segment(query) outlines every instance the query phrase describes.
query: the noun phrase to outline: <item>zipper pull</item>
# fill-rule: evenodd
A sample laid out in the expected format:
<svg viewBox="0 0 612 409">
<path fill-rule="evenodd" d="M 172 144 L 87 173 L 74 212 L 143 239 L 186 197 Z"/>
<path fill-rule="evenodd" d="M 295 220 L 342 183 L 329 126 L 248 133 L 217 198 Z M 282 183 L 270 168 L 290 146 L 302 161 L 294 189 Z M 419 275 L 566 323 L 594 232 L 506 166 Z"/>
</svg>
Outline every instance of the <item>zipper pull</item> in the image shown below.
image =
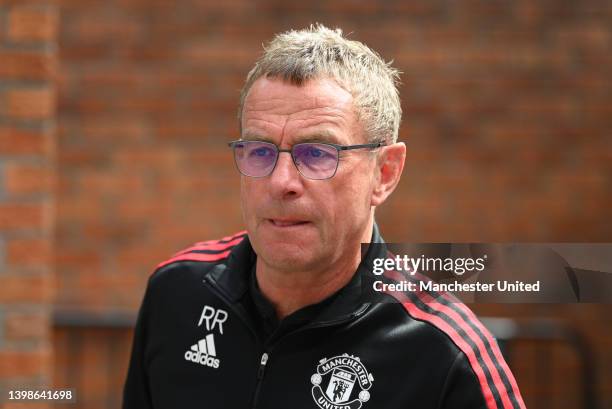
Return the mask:
<svg viewBox="0 0 612 409">
<path fill-rule="evenodd" d="M 268 353 L 264 352 L 261 357 L 259 370 L 258 373 L 258 379 L 261 379 L 263 376 L 267 362 L 268 362 L 269 357 Z"/>
</svg>

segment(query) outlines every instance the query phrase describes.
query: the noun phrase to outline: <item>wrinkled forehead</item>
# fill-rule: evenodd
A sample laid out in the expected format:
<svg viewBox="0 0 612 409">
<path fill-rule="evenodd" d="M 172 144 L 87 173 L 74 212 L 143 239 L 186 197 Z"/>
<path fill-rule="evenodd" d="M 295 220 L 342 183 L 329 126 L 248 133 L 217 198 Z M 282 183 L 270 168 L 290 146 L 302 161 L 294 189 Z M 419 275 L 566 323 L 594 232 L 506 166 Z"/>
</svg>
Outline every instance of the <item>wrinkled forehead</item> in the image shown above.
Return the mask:
<svg viewBox="0 0 612 409">
<path fill-rule="evenodd" d="M 352 104 L 353 97 L 351 93 L 344 88 L 333 79 L 325 77 L 312 79 L 304 82 L 298 85 L 284 79 L 273 77 L 262 77 L 254 82 L 245 100 L 245 104 L 249 101 L 259 100 L 260 101 L 262 97 L 273 96 L 289 100 L 294 100 L 307 106 L 316 102 L 328 104 Z"/>
<path fill-rule="evenodd" d="M 352 95 L 332 80 L 328 79 L 311 80 L 301 85 L 296 85 L 280 79 L 271 79 L 262 77 L 255 82 L 246 98 L 242 115 L 242 138 L 257 139 L 261 137 L 271 138 L 277 140 L 287 136 L 291 139 L 320 137 L 324 140 L 340 144 L 351 143 L 355 134 L 361 134 L 354 110 Z"/>
</svg>

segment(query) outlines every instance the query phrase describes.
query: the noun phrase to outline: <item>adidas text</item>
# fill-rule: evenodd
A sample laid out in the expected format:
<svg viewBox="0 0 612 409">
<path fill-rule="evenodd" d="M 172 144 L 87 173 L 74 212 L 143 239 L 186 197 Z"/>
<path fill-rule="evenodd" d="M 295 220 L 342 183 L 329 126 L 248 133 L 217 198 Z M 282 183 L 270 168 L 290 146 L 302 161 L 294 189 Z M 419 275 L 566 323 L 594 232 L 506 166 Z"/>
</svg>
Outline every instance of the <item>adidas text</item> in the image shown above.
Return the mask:
<svg viewBox="0 0 612 409">
<path fill-rule="evenodd" d="M 201 352 L 194 352 L 189 350 L 185 352 L 185 358 L 186 360 L 202 364 L 203 365 L 215 368 L 218 368 L 220 363 L 219 359 L 217 359 Z"/>
</svg>

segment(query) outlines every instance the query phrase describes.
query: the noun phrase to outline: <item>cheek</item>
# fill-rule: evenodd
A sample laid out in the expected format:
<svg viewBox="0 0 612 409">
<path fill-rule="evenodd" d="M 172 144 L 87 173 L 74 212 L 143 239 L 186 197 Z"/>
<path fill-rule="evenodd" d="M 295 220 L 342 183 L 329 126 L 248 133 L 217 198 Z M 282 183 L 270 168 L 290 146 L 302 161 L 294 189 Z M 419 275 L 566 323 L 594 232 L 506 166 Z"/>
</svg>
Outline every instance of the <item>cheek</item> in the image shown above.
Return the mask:
<svg viewBox="0 0 612 409">
<path fill-rule="evenodd" d="M 368 175 L 360 171 L 355 173 L 347 174 L 342 178 L 338 179 L 331 194 L 332 199 L 324 203 L 324 206 L 330 210 L 331 216 L 337 222 L 337 226 L 355 223 L 366 217 L 370 209 L 370 199 L 372 190 L 371 179 Z"/>
<path fill-rule="evenodd" d="M 249 219 L 250 219 L 254 212 L 254 208 L 255 204 L 253 198 L 257 197 L 254 191 L 254 187 L 251 181 L 245 180 L 245 176 L 242 176 L 240 187 L 241 208 L 244 221 L 248 223 Z"/>
<path fill-rule="evenodd" d="M 348 199 L 354 211 L 362 211 L 364 206 L 369 208 L 370 199 L 373 193 L 374 181 L 374 168 L 367 163 L 362 163 L 355 166 L 354 171 L 351 176 L 349 181 L 346 182 L 344 188 L 347 192 Z"/>
</svg>

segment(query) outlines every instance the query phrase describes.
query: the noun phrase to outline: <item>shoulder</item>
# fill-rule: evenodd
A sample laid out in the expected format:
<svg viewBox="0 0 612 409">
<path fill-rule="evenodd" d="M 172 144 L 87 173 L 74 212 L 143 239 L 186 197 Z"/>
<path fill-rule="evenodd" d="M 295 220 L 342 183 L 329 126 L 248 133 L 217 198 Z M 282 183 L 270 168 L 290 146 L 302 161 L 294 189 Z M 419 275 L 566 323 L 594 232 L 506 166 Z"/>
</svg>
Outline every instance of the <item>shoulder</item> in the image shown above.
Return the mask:
<svg viewBox="0 0 612 409">
<path fill-rule="evenodd" d="M 515 380 L 503 357 L 495 338 L 468 307 L 449 293 L 421 290 L 413 291 L 407 290 L 386 292 L 385 294 L 402 308 L 398 307 L 410 321 L 416 321 L 420 324 L 413 324 L 430 340 L 444 343 L 447 354 L 440 355 L 440 359 L 453 357 L 452 361 L 447 362 L 452 370 L 461 361 L 467 371 L 471 372 L 474 385 L 478 387 L 489 407 L 510 402 L 516 404 L 520 399 L 520 394 Z M 385 282 L 401 282 L 398 274 L 385 274 Z M 427 278 L 417 277 L 407 281 L 416 282 Z"/>
<path fill-rule="evenodd" d="M 395 284 L 395 287 L 386 287 L 381 293 L 391 302 L 399 304 L 404 315 L 421 322 L 431 330 L 443 333 L 449 341 L 460 350 L 469 349 L 465 347 L 471 347 L 479 350 L 479 346 L 488 346 L 492 343 L 496 343 L 492 335 L 470 309 L 451 294 L 446 292 L 438 292 L 434 290 L 423 290 L 428 287 L 417 285 L 421 281 L 430 279 L 419 275 L 409 276 L 393 271 L 384 274 L 381 278 L 385 284 Z M 407 284 L 415 284 L 411 288 Z"/>
<path fill-rule="evenodd" d="M 150 278 L 151 284 L 172 279 L 193 275 L 200 277 L 215 266 L 226 262 L 234 248 L 244 240 L 247 234 L 246 230 L 222 238 L 221 239 L 198 242 L 176 253 L 171 257 L 158 264 L 155 269 Z"/>
</svg>

